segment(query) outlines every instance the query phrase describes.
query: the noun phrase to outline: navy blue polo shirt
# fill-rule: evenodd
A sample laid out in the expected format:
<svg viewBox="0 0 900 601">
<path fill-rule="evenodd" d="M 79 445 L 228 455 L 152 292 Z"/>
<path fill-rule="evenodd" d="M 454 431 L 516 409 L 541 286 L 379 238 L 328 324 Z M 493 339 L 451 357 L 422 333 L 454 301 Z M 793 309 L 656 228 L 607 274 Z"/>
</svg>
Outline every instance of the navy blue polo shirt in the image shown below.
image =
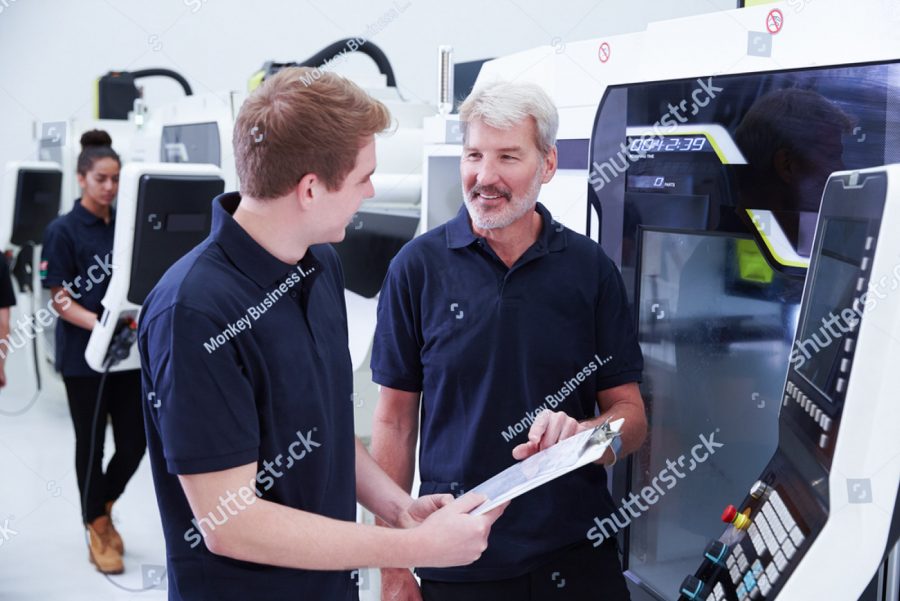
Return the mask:
<svg viewBox="0 0 900 601">
<path fill-rule="evenodd" d="M 258 496 L 275 503 L 345 521 L 355 521 L 355 449 L 353 424 L 352 377 L 341 266 L 335 250 L 329 245 L 312 246 L 297 265 L 283 263 L 254 241 L 231 217 L 241 198 L 235 192 L 214 199 L 212 232 L 208 238 L 170 268 L 147 298 L 139 318 L 139 347 L 142 363 L 145 421 L 149 454 L 166 542 L 170 600 L 219 601 L 328 599 L 339 600 L 359 599 L 357 587 L 349 571 L 310 571 L 280 568 L 235 560 L 210 553 L 200 538 L 228 519 L 240 519 L 240 512 Z M 222 504 L 195 521 L 177 475 L 212 472 L 257 463 L 256 479 L 241 490 L 222 491 Z"/>
<path fill-rule="evenodd" d="M 381 291 L 372 359 L 373 379 L 380 385 L 422 394 L 420 462 L 421 494 L 467 491 L 515 462 L 511 449 L 525 441 L 536 411 L 553 408 L 580 420 L 595 416 L 598 391 L 639 380 L 643 365 L 620 273 L 598 244 L 552 221 L 549 211 L 539 203 L 535 206 L 543 221 L 538 240 L 508 269 L 484 240 L 473 233 L 465 205 L 454 219 L 409 242 L 393 260 Z M 606 516 L 614 509 L 603 466 L 589 465 L 515 500 L 492 528 L 487 551 L 471 566 L 445 569 L 419 569 L 422 578 L 449 581 L 497 580 L 523 575 L 567 546 L 585 539 L 595 516 Z"/>
<path fill-rule="evenodd" d="M 112 255 L 115 225 L 115 212 L 111 214 L 109 224 L 83 207 L 79 197 L 70 212 L 57 218 L 49 224 L 44 233 L 40 271 L 43 288 L 64 287 L 70 291 L 72 299 L 89 311 L 101 316 L 102 312 L 101 302 L 107 290 L 112 270 Z M 93 376 L 99 375 L 86 362 L 84 354 L 91 335 L 91 331 L 59 319 L 55 330 L 55 367 L 64 377 Z"/>
</svg>

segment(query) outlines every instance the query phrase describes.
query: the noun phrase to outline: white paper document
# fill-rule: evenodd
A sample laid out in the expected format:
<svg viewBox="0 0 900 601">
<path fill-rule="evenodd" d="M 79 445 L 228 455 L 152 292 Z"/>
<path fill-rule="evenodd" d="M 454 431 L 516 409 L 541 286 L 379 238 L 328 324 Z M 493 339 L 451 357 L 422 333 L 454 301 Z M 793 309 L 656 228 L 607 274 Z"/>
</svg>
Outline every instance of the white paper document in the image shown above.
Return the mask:
<svg viewBox="0 0 900 601">
<path fill-rule="evenodd" d="M 608 421 L 601 425 L 568 438 L 515 464 L 469 491 L 485 495 L 488 499 L 469 513 L 473 515 L 480 515 L 508 501 L 587 464 L 598 460 L 615 437 L 619 435 L 624 419 L 620 418 L 612 422 Z"/>
</svg>

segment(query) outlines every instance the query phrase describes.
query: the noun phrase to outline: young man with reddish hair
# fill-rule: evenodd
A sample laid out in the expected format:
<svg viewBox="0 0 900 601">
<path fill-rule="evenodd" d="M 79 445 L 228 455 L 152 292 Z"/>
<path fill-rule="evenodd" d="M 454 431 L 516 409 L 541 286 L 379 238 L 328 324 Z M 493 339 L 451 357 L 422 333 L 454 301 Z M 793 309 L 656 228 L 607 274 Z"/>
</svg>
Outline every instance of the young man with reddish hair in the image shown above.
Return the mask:
<svg viewBox="0 0 900 601">
<path fill-rule="evenodd" d="M 166 541 L 170 600 L 319 599 L 333 601 L 359 598 L 350 569 L 368 566 L 446 566 L 470 563 L 482 555 L 490 527 L 503 509 L 478 518 L 467 514 L 484 499 L 474 495 L 454 501 L 449 494 L 412 499 L 378 467 L 360 442 L 354 439 L 351 368 L 341 265 L 330 243 L 339 241 L 362 200 L 374 195 L 371 177 L 375 169 L 375 135 L 390 126 L 388 109 L 349 81 L 328 72 L 308 87 L 300 81 L 309 71 L 293 67 L 271 77 L 246 100 L 235 123 L 233 140 L 241 193 L 226 193 L 214 199 L 212 235 L 168 271 L 145 302 L 140 320 L 139 346 L 142 358 L 148 446 Z M 395 529 L 354 524 L 356 499 Z"/>
</svg>

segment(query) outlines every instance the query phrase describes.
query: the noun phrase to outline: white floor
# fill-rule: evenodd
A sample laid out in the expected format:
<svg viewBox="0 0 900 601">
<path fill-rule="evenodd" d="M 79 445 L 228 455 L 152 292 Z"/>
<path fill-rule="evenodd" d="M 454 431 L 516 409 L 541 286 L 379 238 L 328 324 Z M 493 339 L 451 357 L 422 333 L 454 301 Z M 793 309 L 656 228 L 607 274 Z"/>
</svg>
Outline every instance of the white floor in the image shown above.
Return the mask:
<svg viewBox="0 0 900 601">
<path fill-rule="evenodd" d="M 11 416 L 27 406 L 35 389 L 34 367 L 30 346 L 9 355 L 6 369 L 8 384 L 0 393 L 0 460 L 0 599 L 20 601 L 93 601 L 139 599 L 150 601 L 166 599 L 166 592 L 158 589 L 137 593 L 119 589 L 90 565 L 79 511 L 79 497 L 74 469 L 74 437 L 62 382 L 49 365 L 43 364 L 43 391 L 35 404 L 23 414 Z M 164 544 L 148 461 L 146 457 L 112 513 L 126 546 L 125 573 L 112 579 L 121 586 L 132 589 L 144 587 L 143 572 L 165 565 Z M 108 431 L 107 460 L 114 447 Z"/>
</svg>

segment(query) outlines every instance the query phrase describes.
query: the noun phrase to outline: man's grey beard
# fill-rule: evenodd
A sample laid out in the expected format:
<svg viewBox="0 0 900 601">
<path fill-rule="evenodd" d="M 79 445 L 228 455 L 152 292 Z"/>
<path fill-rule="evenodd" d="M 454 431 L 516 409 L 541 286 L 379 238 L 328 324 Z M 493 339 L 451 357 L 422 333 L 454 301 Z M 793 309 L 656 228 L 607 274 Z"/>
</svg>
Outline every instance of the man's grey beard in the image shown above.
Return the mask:
<svg viewBox="0 0 900 601">
<path fill-rule="evenodd" d="M 524 195 L 517 197 L 510 197 L 506 204 L 498 210 L 491 211 L 486 215 L 481 215 L 478 203 L 473 200 L 472 193 L 480 189 L 477 185 L 468 191 L 463 188 L 464 203 L 474 226 L 481 230 L 498 229 L 507 227 L 534 209 L 541 186 L 541 173 L 538 169 L 531 185 Z"/>
</svg>

